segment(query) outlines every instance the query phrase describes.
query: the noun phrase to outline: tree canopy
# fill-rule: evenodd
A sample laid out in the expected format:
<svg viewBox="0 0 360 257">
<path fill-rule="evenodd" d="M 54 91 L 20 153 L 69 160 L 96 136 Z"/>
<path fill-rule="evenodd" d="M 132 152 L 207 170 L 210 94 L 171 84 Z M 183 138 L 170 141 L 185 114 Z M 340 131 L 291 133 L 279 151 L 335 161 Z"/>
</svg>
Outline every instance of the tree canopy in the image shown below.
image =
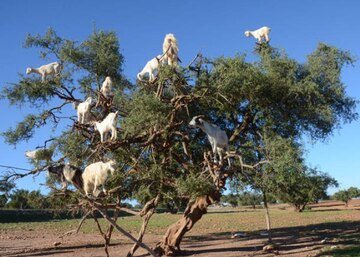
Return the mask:
<svg viewBox="0 0 360 257">
<path fill-rule="evenodd" d="M 63 67 L 61 74 L 44 82 L 36 75 L 19 75 L 19 80 L 4 87 L 1 96 L 8 99 L 11 105 L 29 105 L 35 111 L 14 127 L 3 133 L 6 143 L 15 145 L 34 136 L 39 128 L 50 125 L 55 128 L 62 124 L 66 124 L 59 135 L 54 135 L 49 131 L 51 146 L 58 157 L 82 168 L 94 162 L 110 158 L 116 160 L 117 168 L 109 183 L 112 188 L 117 187 L 116 196 L 121 199 L 135 197 L 144 204 L 158 196 L 162 202 L 180 202 L 185 199 L 190 201 L 185 213 L 195 211 L 197 203 L 193 201 L 203 195 L 217 201 L 229 176 L 235 183 L 243 183 L 256 189 L 272 191 L 276 188 L 289 194 L 289 188 L 321 183 L 324 187 L 336 183 L 327 176 L 310 171 L 305 167 L 302 156 L 302 136 L 307 135 L 316 140 L 324 140 L 344 123 L 357 119 L 356 100 L 347 95 L 340 75 L 343 66 L 355 62 L 350 53 L 320 42 L 315 51 L 309 54 L 305 63 L 301 63 L 289 57 L 286 53 L 266 44 L 257 45 L 254 50 L 256 61 L 248 62 L 245 54 L 232 57 L 223 57 L 208 59 L 199 55 L 188 66 L 176 67 L 165 65 L 160 68 L 156 81 L 151 83 L 140 81 L 133 85 L 122 73 L 124 58 L 120 52 L 119 40 L 115 32 L 95 31 L 82 43 L 59 37 L 53 29 L 49 29 L 45 35 L 28 35 L 23 46 L 39 48 L 40 59 L 56 59 Z M 90 96 L 94 99 L 100 99 L 99 88 L 107 75 L 114 81 L 113 97 L 98 105 L 92 105 L 91 113 L 93 120 L 102 121 L 109 112 L 119 111 L 118 140 L 101 143 L 99 134 L 91 123 L 78 124 L 75 110 L 66 117 L 61 113 L 70 103 L 81 102 Z M 207 120 L 223 129 L 229 137 L 232 167 L 226 167 L 214 163 L 206 152 L 211 149 L 204 133 L 187 125 L 192 117 L 199 114 L 205 115 Z M 318 199 L 323 191 L 309 195 L 309 201 Z M 294 181 L 302 181 L 299 185 Z"/>
</svg>

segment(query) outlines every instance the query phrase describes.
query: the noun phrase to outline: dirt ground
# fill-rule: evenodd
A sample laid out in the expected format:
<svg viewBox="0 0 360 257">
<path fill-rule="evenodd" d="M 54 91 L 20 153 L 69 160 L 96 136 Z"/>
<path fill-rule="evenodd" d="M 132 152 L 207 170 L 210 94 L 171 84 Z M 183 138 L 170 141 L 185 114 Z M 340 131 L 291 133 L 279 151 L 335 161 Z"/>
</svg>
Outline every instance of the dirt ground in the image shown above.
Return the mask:
<svg viewBox="0 0 360 257">
<path fill-rule="evenodd" d="M 63 240 L 58 238 L 58 235 L 50 233 L 46 235 L 30 231 L 24 232 L 17 232 L 10 235 L 1 235 L 0 256 L 17 256 L 21 257 L 30 256 L 50 256 L 63 257 L 67 256 L 86 257 L 90 257 L 105 256 L 102 239 L 96 234 L 87 234 L 66 236 Z M 230 256 L 273 256 L 277 254 L 263 252 L 262 248 L 266 240 L 259 238 L 241 238 L 231 239 L 231 235 L 227 234 L 209 234 L 207 235 L 202 235 L 186 237 L 182 244 L 182 252 L 181 256 L 197 256 L 201 257 Z M 277 242 L 283 242 L 279 248 L 278 255 L 296 257 L 315 256 L 324 245 L 320 243 L 321 238 L 306 237 L 299 238 L 290 235 L 286 236 L 273 238 Z M 125 256 L 133 244 L 124 237 L 115 234 L 113 242 L 109 250 L 110 256 Z M 144 242 L 153 247 L 162 236 L 146 235 Z M 139 249 L 134 256 L 145 256 L 146 251 Z M 55 242 L 61 243 L 59 246 L 54 246 Z"/>
<path fill-rule="evenodd" d="M 294 226 L 273 229 L 273 240 L 276 247 L 276 251 L 264 252 L 262 249 L 267 240 L 266 236 L 256 233 L 238 238 L 231 238 L 231 232 L 219 232 L 202 234 L 197 231 L 190 233 L 185 236 L 181 245 L 182 249 L 181 256 L 188 256 L 211 257 L 219 256 L 223 257 L 242 256 L 261 256 L 265 257 L 276 256 L 302 257 L 319 256 L 326 256 L 321 254 L 323 249 L 334 249 L 342 245 L 350 244 L 354 239 L 354 236 L 359 237 L 360 231 L 360 220 L 355 217 L 353 221 L 343 221 L 303 226 Z M 88 257 L 106 256 L 103 247 L 103 241 L 99 234 L 78 232 L 81 234 L 73 235 L 69 235 L 59 239 L 59 234 L 51 231 L 35 231 L 29 228 L 29 231 L 0 231 L 0 256 L 18 257 L 43 256 L 65 257 L 65 256 Z M 133 243 L 119 233 L 114 233 L 111 245 L 109 249 L 110 256 L 126 256 Z M 149 234 L 146 234 L 143 242 L 152 247 L 161 239 L 163 235 Z M 334 204 L 329 203 L 326 205 L 315 205 L 312 209 L 329 209 L 334 208 Z M 146 250 L 140 249 L 136 252 L 135 256 L 146 256 Z M 353 208 L 360 208 L 360 202 L 353 202 Z M 360 219 L 360 210 L 354 212 Z M 340 234 L 347 237 L 339 237 Z"/>
</svg>

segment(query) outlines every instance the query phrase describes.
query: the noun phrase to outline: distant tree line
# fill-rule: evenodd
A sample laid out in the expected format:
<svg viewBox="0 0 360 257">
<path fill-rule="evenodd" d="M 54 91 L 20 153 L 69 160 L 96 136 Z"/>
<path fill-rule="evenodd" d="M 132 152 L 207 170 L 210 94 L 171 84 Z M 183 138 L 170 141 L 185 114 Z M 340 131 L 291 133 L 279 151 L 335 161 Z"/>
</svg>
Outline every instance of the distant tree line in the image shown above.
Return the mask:
<svg viewBox="0 0 360 257">
<path fill-rule="evenodd" d="M 312 188 L 305 188 L 300 192 L 295 192 L 292 194 L 287 194 L 279 195 L 271 194 L 267 195 L 267 199 L 268 203 L 279 203 L 277 202 L 287 203 L 293 206 L 295 210 L 300 212 L 304 210 L 307 204 L 312 203 L 316 203 L 322 200 L 326 200 L 331 199 L 340 201 L 344 202 L 346 207 L 347 207 L 350 200 L 354 198 L 360 197 L 360 189 L 355 187 L 351 187 L 344 190 L 340 190 L 336 192 L 330 196 L 326 193 L 327 188 L 326 184 L 328 183 L 318 184 L 314 183 Z M 227 204 L 231 205 L 232 207 L 245 206 L 251 206 L 252 208 L 256 208 L 256 205 L 263 205 L 263 198 L 260 192 L 256 191 L 242 191 L 238 193 L 232 193 L 221 196 L 221 202 Z M 328 181 L 334 184 L 336 181 L 327 177 Z"/>
</svg>

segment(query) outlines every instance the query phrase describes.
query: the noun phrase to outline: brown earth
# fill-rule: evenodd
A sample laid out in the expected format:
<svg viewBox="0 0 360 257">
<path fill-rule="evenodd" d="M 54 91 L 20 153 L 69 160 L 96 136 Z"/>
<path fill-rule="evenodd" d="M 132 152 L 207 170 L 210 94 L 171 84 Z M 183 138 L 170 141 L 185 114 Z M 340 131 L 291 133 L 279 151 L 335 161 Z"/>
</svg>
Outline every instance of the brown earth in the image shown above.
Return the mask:
<svg viewBox="0 0 360 257">
<path fill-rule="evenodd" d="M 215 226 L 212 233 L 209 229 L 202 229 L 206 224 L 195 226 L 193 230 L 186 235 L 181 245 L 182 249 L 181 256 L 213 257 L 218 256 L 224 257 L 239 256 L 261 256 L 265 257 L 276 256 L 302 257 L 319 256 L 323 249 L 337 248 L 352 243 L 360 238 L 360 200 L 355 200 L 350 202 L 348 209 L 356 210 L 346 213 L 347 219 L 339 218 L 336 222 L 337 210 L 344 208 L 342 203 L 331 201 L 311 206 L 314 212 L 321 212 L 325 210 L 333 210 L 332 214 L 335 219 L 331 222 L 326 221 L 314 224 L 300 225 L 289 224 L 284 227 L 277 227 L 276 222 L 273 231 L 273 240 L 276 247 L 275 251 L 265 252 L 261 249 L 267 241 L 267 236 L 262 235 L 260 230 L 255 230 L 241 238 L 231 238 L 231 230 L 223 231 Z M 104 251 L 102 238 L 96 233 L 84 233 L 74 234 L 59 238 L 59 232 L 53 231 L 29 228 L 28 230 L 18 231 L 5 230 L 0 232 L 0 256 L 18 257 L 43 256 L 65 257 L 65 256 L 88 257 L 106 256 Z M 121 234 L 114 232 L 109 250 L 110 256 L 126 256 L 133 243 Z M 144 242 L 152 247 L 161 239 L 163 234 L 150 233 L 145 235 Z M 147 252 L 140 248 L 134 256 L 145 256 Z M 221 217 L 222 211 L 217 210 L 216 217 Z M 291 212 L 286 210 L 283 215 Z M 214 218 L 210 218 L 204 222 L 210 221 Z"/>
</svg>

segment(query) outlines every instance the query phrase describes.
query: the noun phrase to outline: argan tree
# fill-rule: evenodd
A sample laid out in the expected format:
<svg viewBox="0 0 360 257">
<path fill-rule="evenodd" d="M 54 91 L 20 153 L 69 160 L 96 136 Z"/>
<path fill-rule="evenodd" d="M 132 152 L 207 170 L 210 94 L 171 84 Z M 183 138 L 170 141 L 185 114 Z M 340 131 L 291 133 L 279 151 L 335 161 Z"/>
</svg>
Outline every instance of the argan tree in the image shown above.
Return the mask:
<svg viewBox="0 0 360 257">
<path fill-rule="evenodd" d="M 346 95 L 345 88 L 340 79 L 341 70 L 344 65 L 354 63 L 351 54 L 321 43 L 303 65 L 267 44 L 257 45 L 254 51 L 258 60 L 248 63 L 245 55 L 228 58 L 221 57 L 209 60 L 198 54 L 188 66 L 180 67 L 162 66 L 154 82 L 139 81 L 133 86 L 122 74 L 123 57 L 120 52 L 118 37 L 113 32 L 95 31 L 82 43 L 59 37 L 51 28 L 45 36 L 28 36 L 24 46 L 40 48 L 40 58 L 57 59 L 63 66 L 62 74 L 42 83 L 39 77 L 20 75 L 18 82 L 7 85 L 1 94 L 13 104 L 34 107 L 35 111 L 16 126 L 3 133 L 6 143 L 13 144 L 33 137 L 37 129 L 46 126 L 49 130 L 49 139 L 59 162 L 66 160 L 72 164 L 82 168 L 94 162 L 111 158 L 117 161 L 116 173 L 109 181 L 109 194 L 85 197 L 81 189 L 77 192 L 66 191 L 65 194 L 78 194 L 78 203 L 70 207 L 83 209 L 86 217 L 95 212 L 102 214 L 110 224 L 106 233 L 95 220 L 107 246 L 114 228 L 136 242 L 127 256 L 132 256 L 138 246 L 146 248 L 152 255 L 170 255 L 178 252 L 183 237 L 205 213 L 210 204 L 219 201 L 228 177 L 245 182 L 252 186 L 271 177 L 272 181 L 287 170 L 278 171 L 280 156 L 288 151 L 280 144 L 270 144 L 277 138 L 294 142 L 300 147 L 301 137 L 305 134 L 316 140 L 325 139 L 344 122 L 350 122 L 356 118 L 355 100 Z M 187 206 L 181 219 L 169 227 L 164 237 L 153 250 L 141 243 L 149 219 L 160 202 Z M 97 100 L 97 105 L 93 104 L 91 111 L 92 120 L 100 121 L 110 112 L 119 111 L 118 139 L 101 143 L 98 132 L 94 130 L 93 123 L 80 124 L 76 121 L 75 110 L 71 109 L 71 103 L 83 101 L 89 96 Z M 192 117 L 201 114 L 208 120 L 225 130 L 230 140 L 230 152 L 226 157 L 231 159 L 232 164 L 229 168 L 226 163 L 215 163 L 210 152 L 210 146 L 204 133 L 187 125 Z M 115 222 L 123 200 L 134 196 L 145 205 L 139 214 L 145 220 L 136 240 Z M 105 99 L 99 91 L 102 81 L 109 75 L 114 83 L 113 96 Z M 8 174 L 7 180 L 40 172 L 48 167 L 45 165 L 26 174 Z M 109 207 L 116 210 L 112 218 L 107 213 Z M 56 128 L 60 130 L 58 134 L 52 133 Z"/>
<path fill-rule="evenodd" d="M 358 188 L 354 187 L 351 187 L 346 190 L 340 190 L 334 193 L 334 194 L 332 197 L 333 199 L 338 200 L 344 202 L 346 207 L 348 207 L 348 205 L 349 201 L 353 198 L 359 197 L 360 195 L 360 191 Z"/>
</svg>

